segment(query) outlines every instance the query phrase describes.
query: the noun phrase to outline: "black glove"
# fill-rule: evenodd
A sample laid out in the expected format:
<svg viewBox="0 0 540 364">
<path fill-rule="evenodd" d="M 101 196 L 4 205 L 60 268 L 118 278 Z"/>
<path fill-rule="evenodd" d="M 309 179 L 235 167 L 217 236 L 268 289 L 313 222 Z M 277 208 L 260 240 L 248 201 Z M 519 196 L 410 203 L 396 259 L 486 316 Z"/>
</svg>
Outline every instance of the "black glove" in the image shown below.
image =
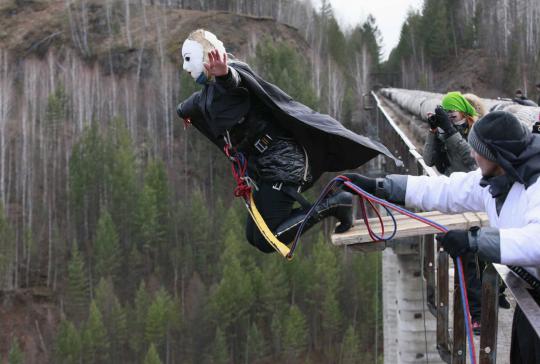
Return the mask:
<svg viewBox="0 0 540 364">
<path fill-rule="evenodd" d="M 456 128 L 454 127 L 447 114 L 445 110 L 440 105 L 436 107 L 435 112 L 435 117 L 437 126 L 441 128 L 445 133 L 445 134 L 449 137 L 457 132 Z"/>
<path fill-rule="evenodd" d="M 442 248 L 454 258 L 461 256 L 470 251 L 472 251 L 469 240 L 469 230 L 449 230 L 446 234 L 437 236 L 437 240 L 441 242 Z"/>
<path fill-rule="evenodd" d="M 374 194 L 376 189 L 376 179 L 374 178 L 367 177 L 360 174 L 354 173 L 345 173 L 341 175 L 344 176 L 350 179 L 352 183 L 356 185 L 367 192 L 371 194 Z M 354 192 L 347 187 L 345 185 L 344 189 Z"/>
</svg>

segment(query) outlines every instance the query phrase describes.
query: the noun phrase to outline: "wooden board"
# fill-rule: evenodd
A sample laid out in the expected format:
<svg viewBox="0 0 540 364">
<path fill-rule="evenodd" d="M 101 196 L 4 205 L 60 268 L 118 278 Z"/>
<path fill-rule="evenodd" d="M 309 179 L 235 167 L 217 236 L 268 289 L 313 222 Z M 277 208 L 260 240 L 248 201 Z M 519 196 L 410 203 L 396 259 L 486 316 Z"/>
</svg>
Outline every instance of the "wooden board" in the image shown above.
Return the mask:
<svg viewBox="0 0 540 364">
<path fill-rule="evenodd" d="M 443 214 L 437 211 L 426 212 L 418 213 L 418 215 L 428 218 L 450 229 L 467 229 L 473 226 L 485 226 L 489 223 L 486 213 Z M 403 215 L 395 215 L 398 231 L 393 239 L 415 236 L 440 233 L 440 231 L 426 224 Z M 373 243 L 363 220 L 357 220 L 354 227 L 342 234 L 333 234 L 331 238 L 333 244 L 339 246 L 352 245 L 366 243 Z M 382 218 L 385 229 L 385 235 L 388 236 L 393 232 L 393 223 L 390 217 L 386 216 Z M 370 225 L 376 234 L 380 234 L 381 228 L 378 218 L 369 218 Z"/>
</svg>

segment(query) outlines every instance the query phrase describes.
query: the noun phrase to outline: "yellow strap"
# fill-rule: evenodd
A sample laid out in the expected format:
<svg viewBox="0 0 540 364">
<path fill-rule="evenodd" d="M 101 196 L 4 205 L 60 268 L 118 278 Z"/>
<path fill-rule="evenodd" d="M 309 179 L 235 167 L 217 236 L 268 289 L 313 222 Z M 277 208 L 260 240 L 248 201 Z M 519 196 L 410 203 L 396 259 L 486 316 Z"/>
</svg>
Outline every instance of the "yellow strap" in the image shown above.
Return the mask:
<svg viewBox="0 0 540 364">
<path fill-rule="evenodd" d="M 269 244 L 284 257 L 291 261 L 292 257 L 293 256 L 289 256 L 290 250 L 287 246 L 278 239 L 276 237 L 271 231 L 268 227 L 263 218 L 256 207 L 253 197 L 252 192 L 249 200 L 249 204 L 250 205 L 246 204 L 247 209 L 258 228 L 260 232 Z"/>
</svg>

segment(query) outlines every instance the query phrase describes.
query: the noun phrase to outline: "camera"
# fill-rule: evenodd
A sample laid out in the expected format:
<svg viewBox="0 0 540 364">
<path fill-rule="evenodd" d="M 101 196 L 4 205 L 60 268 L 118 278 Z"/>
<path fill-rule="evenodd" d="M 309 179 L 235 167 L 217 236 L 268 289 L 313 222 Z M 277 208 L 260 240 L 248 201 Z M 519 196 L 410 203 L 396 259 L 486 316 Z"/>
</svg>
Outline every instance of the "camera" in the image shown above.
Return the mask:
<svg viewBox="0 0 540 364">
<path fill-rule="evenodd" d="M 535 122 L 532 128 L 532 133 L 539 134 L 540 134 L 540 121 L 536 121 L 538 122 Z"/>
</svg>

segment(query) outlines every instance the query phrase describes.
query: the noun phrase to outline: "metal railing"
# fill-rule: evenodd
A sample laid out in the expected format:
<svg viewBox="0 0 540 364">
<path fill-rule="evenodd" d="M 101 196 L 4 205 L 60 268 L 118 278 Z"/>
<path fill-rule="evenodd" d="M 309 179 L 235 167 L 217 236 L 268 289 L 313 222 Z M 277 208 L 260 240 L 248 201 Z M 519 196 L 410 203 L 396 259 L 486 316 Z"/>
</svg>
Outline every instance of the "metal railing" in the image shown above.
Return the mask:
<svg viewBox="0 0 540 364">
<path fill-rule="evenodd" d="M 466 363 L 467 351 L 465 325 L 462 305 L 459 293 L 459 285 L 457 269 L 454 264 L 453 317 L 450 321 L 450 290 L 449 255 L 441 249 L 433 234 L 417 237 L 423 257 L 423 277 L 425 284 L 427 305 L 430 312 L 437 318 L 437 348 L 441 358 L 448 363 Z M 479 354 L 479 363 L 484 364 L 496 363 L 497 355 L 498 306 L 499 286 L 500 281 L 505 283 L 509 291 L 539 336 L 540 336 L 540 308 L 527 289 L 527 283 L 505 266 L 494 264 L 488 264 L 483 274 L 482 283 L 482 297 L 481 330 Z M 434 169 L 428 167 L 414 145 L 384 109 L 378 96 L 372 91 L 376 106 L 372 111 L 376 120 L 379 136 L 384 136 L 383 143 L 389 147 L 393 153 L 403 161 L 405 167 L 397 167 L 389 163 L 381 167 L 387 173 L 404 173 L 414 175 L 429 175 L 433 176 L 437 174 Z"/>
</svg>

